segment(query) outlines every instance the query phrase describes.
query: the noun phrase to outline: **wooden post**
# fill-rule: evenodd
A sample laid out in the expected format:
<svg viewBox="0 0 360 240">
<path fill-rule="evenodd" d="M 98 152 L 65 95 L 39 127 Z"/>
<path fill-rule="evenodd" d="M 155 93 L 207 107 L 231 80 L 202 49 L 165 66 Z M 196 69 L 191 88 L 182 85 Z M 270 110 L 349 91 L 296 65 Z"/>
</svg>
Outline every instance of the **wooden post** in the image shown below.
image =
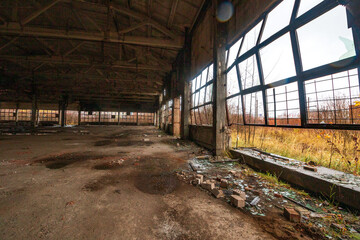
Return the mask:
<svg viewBox="0 0 360 240">
<path fill-rule="evenodd" d="M 217 21 L 216 16 L 217 7 L 219 3 L 223 2 L 223 0 L 213 0 L 214 20 L 214 45 L 213 50 L 214 66 L 213 71 L 214 81 L 213 94 L 214 98 L 213 109 L 213 143 L 214 153 L 216 156 L 220 156 L 224 154 L 226 137 L 226 76 L 225 72 L 226 68 L 225 59 L 226 46 L 227 32 L 227 24 Z"/>
</svg>

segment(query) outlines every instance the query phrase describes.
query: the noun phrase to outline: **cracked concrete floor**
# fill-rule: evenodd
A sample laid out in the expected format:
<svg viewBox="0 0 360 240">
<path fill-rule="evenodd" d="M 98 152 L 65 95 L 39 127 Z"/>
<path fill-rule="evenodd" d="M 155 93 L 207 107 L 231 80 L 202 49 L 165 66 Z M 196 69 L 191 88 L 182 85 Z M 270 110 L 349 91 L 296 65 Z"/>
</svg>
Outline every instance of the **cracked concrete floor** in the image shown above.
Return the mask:
<svg viewBox="0 0 360 240">
<path fill-rule="evenodd" d="M 84 126 L 73 128 L 68 128 L 40 136 L 0 136 L 0 239 L 214 239 L 273 239 L 262 229 L 254 218 L 232 207 L 223 201 L 212 197 L 205 192 L 179 181 L 173 173 L 176 169 L 189 167 L 186 161 L 203 150 L 190 142 L 183 142 L 179 146 L 174 139 L 151 126 Z M 150 142 L 144 142 L 143 138 L 149 138 Z"/>
</svg>

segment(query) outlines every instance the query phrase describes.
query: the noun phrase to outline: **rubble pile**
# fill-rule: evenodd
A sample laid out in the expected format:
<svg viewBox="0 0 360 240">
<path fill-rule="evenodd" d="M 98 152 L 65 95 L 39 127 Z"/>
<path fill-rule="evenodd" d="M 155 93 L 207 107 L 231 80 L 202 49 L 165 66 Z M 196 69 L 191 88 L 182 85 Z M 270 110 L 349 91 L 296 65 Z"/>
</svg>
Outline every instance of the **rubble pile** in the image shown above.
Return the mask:
<svg viewBox="0 0 360 240">
<path fill-rule="evenodd" d="M 359 216 L 339 206 L 331 199 L 321 199 L 317 197 L 313 197 L 303 191 L 292 188 L 287 184 L 280 181 L 277 177 L 270 174 L 258 173 L 247 166 L 233 161 L 216 162 L 210 161 L 211 157 L 206 157 L 202 156 L 189 162 L 189 169 L 177 171 L 177 175 L 180 180 L 197 187 L 207 192 L 216 198 L 222 199 L 237 208 L 256 216 L 265 217 L 267 213 L 277 210 L 283 215 L 283 218 L 295 224 L 301 223 L 311 228 L 315 228 L 330 239 L 341 236 L 344 239 L 360 238 L 360 225 Z"/>
</svg>

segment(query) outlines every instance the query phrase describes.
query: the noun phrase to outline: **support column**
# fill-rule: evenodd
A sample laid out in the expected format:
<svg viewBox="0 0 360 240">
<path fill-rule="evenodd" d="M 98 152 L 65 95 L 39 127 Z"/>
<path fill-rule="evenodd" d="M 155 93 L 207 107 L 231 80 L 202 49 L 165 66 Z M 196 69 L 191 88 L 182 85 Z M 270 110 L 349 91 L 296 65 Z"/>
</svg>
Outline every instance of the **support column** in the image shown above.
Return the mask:
<svg viewBox="0 0 360 240">
<path fill-rule="evenodd" d="M 81 123 L 81 108 L 79 105 L 78 116 L 78 124 L 80 127 Z"/>
<path fill-rule="evenodd" d="M 157 126 L 157 112 L 154 112 L 154 116 L 153 114 L 154 118 L 153 120 L 154 122 L 154 126 Z"/>
<path fill-rule="evenodd" d="M 66 110 L 68 103 L 68 97 L 67 95 L 63 95 L 62 97 L 61 108 L 61 127 L 64 127 L 66 124 Z"/>
<path fill-rule="evenodd" d="M 225 59 L 226 46 L 227 32 L 227 24 L 217 21 L 216 17 L 217 5 L 225 0 L 213 0 L 214 20 L 214 44 L 213 51 L 214 63 L 213 74 L 214 78 L 213 97 L 214 95 L 213 112 L 213 143 L 214 153 L 216 156 L 220 156 L 224 154 L 226 137 L 226 76 L 225 72 L 226 68 Z"/>
<path fill-rule="evenodd" d="M 186 30 L 185 37 L 185 42 L 183 56 L 183 73 L 180 79 L 180 75 L 179 78 L 182 82 L 182 101 L 181 122 L 180 133 L 181 139 L 187 139 L 189 138 L 189 134 L 190 112 L 190 91 L 191 57 L 191 36 L 189 32 L 189 31 L 188 27 Z"/>
<path fill-rule="evenodd" d="M 180 136 L 180 97 L 178 96 L 173 98 L 173 103 L 172 118 L 173 124 L 172 122 L 173 128 L 173 135 L 176 136 Z"/>
<path fill-rule="evenodd" d="M 118 120 L 117 124 L 120 125 L 120 112 L 116 112 L 118 113 Z"/>
<path fill-rule="evenodd" d="M 31 121 L 31 125 L 33 128 L 37 127 L 37 120 L 36 122 L 37 118 L 37 97 L 35 93 L 34 93 L 32 97 L 32 108 Z"/>
<path fill-rule="evenodd" d="M 101 111 L 99 111 L 98 123 L 100 126 L 101 122 Z"/>
<path fill-rule="evenodd" d="M 163 112 L 162 105 L 162 93 L 159 97 L 159 115 L 158 113 L 159 122 L 158 120 L 159 125 L 159 129 L 162 129 Z"/>
<path fill-rule="evenodd" d="M 64 127 L 66 124 L 66 104 L 63 102 L 61 106 L 61 127 Z"/>
<path fill-rule="evenodd" d="M 136 125 L 139 125 L 139 116 L 138 115 L 139 113 L 137 111 L 136 116 Z"/>
<path fill-rule="evenodd" d="M 19 103 L 16 104 L 15 117 L 15 121 L 17 127 L 18 124 L 18 115 Z"/>
</svg>

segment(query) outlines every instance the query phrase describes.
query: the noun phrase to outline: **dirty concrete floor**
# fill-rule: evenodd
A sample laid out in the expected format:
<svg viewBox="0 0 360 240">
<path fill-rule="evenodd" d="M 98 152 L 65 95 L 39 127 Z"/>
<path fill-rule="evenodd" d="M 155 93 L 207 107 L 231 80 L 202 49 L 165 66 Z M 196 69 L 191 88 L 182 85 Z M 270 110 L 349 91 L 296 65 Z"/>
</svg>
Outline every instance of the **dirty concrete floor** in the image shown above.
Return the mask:
<svg viewBox="0 0 360 240">
<path fill-rule="evenodd" d="M 187 160 L 201 152 L 200 148 L 191 143 L 176 144 L 172 136 L 157 137 L 161 132 L 151 126 L 84 126 L 73 128 L 67 128 L 61 132 L 37 136 L 0 136 L 0 239 L 214 239 L 273 239 L 270 235 L 264 231 L 252 217 L 199 189 L 178 180 L 173 173 L 179 169 L 188 167 Z M 149 142 L 144 142 L 143 138 L 149 138 Z"/>
</svg>

